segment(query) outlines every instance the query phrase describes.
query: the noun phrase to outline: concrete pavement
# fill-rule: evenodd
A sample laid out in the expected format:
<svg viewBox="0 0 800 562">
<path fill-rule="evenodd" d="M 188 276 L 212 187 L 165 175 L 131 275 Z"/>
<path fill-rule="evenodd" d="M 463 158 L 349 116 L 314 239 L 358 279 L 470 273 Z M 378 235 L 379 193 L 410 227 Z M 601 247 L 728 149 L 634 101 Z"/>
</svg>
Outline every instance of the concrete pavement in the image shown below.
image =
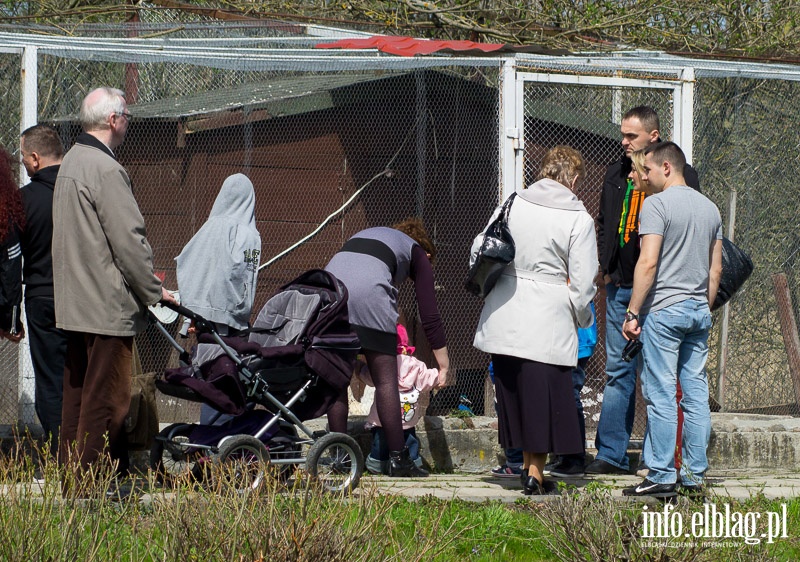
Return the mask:
<svg viewBox="0 0 800 562">
<path fill-rule="evenodd" d="M 426 497 L 433 497 L 444 500 L 456 499 L 473 502 L 496 501 L 511 503 L 527 497 L 532 501 L 552 501 L 557 496 L 524 496 L 519 478 L 497 478 L 487 474 L 464 473 L 444 474 L 434 474 L 426 478 L 391 478 L 384 476 L 375 476 L 367 473 L 363 476 L 357 494 L 374 493 L 400 496 L 414 500 Z M 746 474 L 711 474 L 707 480 L 709 485 L 708 498 L 723 500 L 727 498 L 742 500 L 762 494 L 768 499 L 792 498 L 800 496 L 800 472 L 780 474 L 764 472 L 751 472 Z M 561 479 L 549 478 L 554 482 L 562 482 L 569 488 L 578 493 L 591 482 L 596 482 L 608 487 L 612 496 L 622 501 L 631 499 L 622 497 L 622 489 L 639 483 L 643 478 L 633 475 L 605 475 L 593 477 Z M 16 489 L 18 493 L 24 489 L 36 495 L 42 494 L 44 483 L 21 483 L 0 485 L 0 496 Z M 150 502 L 155 496 L 166 497 L 172 496 L 170 490 L 146 491 L 146 482 L 141 481 L 137 486 L 145 486 L 144 493 L 138 496 L 141 501 Z"/>
<path fill-rule="evenodd" d="M 493 500 L 510 503 L 524 497 L 519 478 L 494 478 L 490 474 L 434 474 L 427 478 L 407 479 L 367 475 L 362 480 L 361 489 L 374 489 L 381 494 L 392 494 L 414 499 L 430 496 L 442 499 L 459 499 L 478 502 Z M 800 495 L 800 472 L 781 474 L 766 472 L 753 472 L 726 475 L 711 473 L 708 478 L 709 497 L 728 498 L 743 500 L 762 493 L 768 499 L 796 497 Z M 622 489 L 639 483 L 643 478 L 633 475 L 604 475 L 588 478 L 550 479 L 555 482 L 563 482 L 569 486 L 574 486 L 578 492 L 592 481 L 609 486 L 612 496 L 622 498 Z M 534 501 L 547 501 L 554 496 L 528 496 Z"/>
</svg>

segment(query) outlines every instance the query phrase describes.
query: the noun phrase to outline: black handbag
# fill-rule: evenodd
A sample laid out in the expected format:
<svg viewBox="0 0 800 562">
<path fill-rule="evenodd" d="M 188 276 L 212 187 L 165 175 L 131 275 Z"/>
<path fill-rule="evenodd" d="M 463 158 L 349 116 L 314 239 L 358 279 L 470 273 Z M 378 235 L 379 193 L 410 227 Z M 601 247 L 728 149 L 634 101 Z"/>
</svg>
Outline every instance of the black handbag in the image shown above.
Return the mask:
<svg viewBox="0 0 800 562">
<path fill-rule="evenodd" d="M 515 244 L 508 227 L 508 215 L 516 193 L 513 193 L 505 202 L 498 217 L 487 227 L 479 252 L 474 262 L 469 269 L 465 283 L 465 287 L 469 292 L 482 298 L 486 297 L 492 289 L 505 268 L 515 258 Z"/>
<path fill-rule="evenodd" d="M 735 292 L 739 290 L 744 283 L 749 277 L 753 271 L 754 267 L 750 257 L 740 248 L 727 238 L 722 237 L 722 272 L 716 297 L 711 310 L 715 310 L 721 307 L 731 299 Z"/>
</svg>

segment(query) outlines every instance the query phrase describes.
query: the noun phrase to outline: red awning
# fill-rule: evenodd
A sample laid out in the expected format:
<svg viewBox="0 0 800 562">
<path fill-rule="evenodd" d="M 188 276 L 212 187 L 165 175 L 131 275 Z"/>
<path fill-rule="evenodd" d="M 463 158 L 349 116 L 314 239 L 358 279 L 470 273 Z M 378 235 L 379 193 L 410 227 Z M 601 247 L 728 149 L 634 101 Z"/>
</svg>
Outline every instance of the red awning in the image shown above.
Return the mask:
<svg viewBox="0 0 800 562">
<path fill-rule="evenodd" d="M 481 56 L 505 53 L 532 53 L 552 55 L 564 55 L 570 53 L 564 50 L 546 49 L 538 45 L 530 46 L 522 46 L 505 44 L 480 43 L 469 41 L 449 41 L 421 39 L 403 36 L 374 36 L 366 39 L 347 39 L 334 42 L 317 44 L 315 48 L 362 49 L 376 49 L 382 52 L 399 56 L 406 56 L 427 55 L 436 53 L 464 55 L 469 56 Z"/>
</svg>

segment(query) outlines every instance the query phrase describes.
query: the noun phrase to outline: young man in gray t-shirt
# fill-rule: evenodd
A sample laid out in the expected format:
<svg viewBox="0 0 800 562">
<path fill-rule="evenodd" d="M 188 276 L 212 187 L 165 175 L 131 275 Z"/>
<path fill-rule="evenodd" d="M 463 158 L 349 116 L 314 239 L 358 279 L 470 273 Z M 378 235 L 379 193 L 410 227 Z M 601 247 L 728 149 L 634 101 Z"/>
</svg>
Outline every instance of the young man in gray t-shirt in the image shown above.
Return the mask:
<svg viewBox="0 0 800 562">
<path fill-rule="evenodd" d="M 721 219 L 718 209 L 709 199 L 685 185 L 683 174 L 686 159 L 679 147 L 670 141 L 646 147 L 643 180 L 647 191 L 653 195 L 645 199 L 640 216 L 641 253 L 635 269 L 632 296 L 622 329 L 626 339 L 642 339 L 644 360 L 642 387 L 647 408 L 648 425 L 643 454 L 649 473 L 641 484 L 624 490 L 623 495 L 664 497 L 674 495 L 677 476 L 674 461 L 674 446 L 677 430 L 676 384 L 680 382 L 683 392 L 681 407 L 684 413 L 681 485 L 690 491 L 701 491 L 708 464 L 706 452 L 711 426 L 705 365 L 708 352 L 707 342 L 711 323 L 710 305 L 715 299 L 721 273 Z"/>
</svg>

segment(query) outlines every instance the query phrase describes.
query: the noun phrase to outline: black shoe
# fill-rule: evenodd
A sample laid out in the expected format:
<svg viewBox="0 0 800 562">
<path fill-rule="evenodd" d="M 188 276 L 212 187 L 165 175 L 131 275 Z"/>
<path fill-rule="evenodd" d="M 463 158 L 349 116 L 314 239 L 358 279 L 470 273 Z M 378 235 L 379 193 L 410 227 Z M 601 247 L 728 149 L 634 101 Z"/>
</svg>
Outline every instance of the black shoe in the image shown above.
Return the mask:
<svg viewBox="0 0 800 562">
<path fill-rule="evenodd" d="M 585 467 L 585 473 L 588 474 L 600 475 L 607 474 L 614 474 L 623 475 L 628 474 L 628 471 L 611 464 L 601 459 L 596 459 Z"/>
<path fill-rule="evenodd" d="M 546 480 L 540 483 L 534 476 L 528 476 L 523 483 L 523 495 L 551 495 L 558 494 L 558 488 L 553 482 Z"/>
<path fill-rule="evenodd" d="M 425 477 L 430 476 L 428 472 L 416 466 L 410 456 L 408 446 L 401 451 L 390 451 L 389 470 L 388 475 L 391 477 Z"/>
<path fill-rule="evenodd" d="M 534 476 L 528 476 L 523 485 L 523 495 L 543 495 L 545 494 L 543 486 Z"/>
<path fill-rule="evenodd" d="M 412 476 L 415 477 L 426 477 L 430 476 L 430 472 L 423 468 L 419 466 L 415 463 L 413 472 Z"/>
<path fill-rule="evenodd" d="M 662 498 L 673 497 L 677 495 L 675 491 L 675 484 L 661 484 L 655 483 L 646 478 L 645 478 L 641 484 L 623 489 L 622 494 L 623 496 L 646 497 L 651 497 Z"/>
<path fill-rule="evenodd" d="M 585 474 L 585 470 L 582 463 L 566 461 L 562 461 L 561 463 L 554 467 L 549 472 L 550 476 L 561 478 L 574 478 L 583 477 Z"/>
<path fill-rule="evenodd" d="M 543 474 L 548 476 L 552 470 L 559 467 L 561 465 L 562 461 L 561 457 L 556 457 L 556 459 L 544 465 Z"/>
</svg>

